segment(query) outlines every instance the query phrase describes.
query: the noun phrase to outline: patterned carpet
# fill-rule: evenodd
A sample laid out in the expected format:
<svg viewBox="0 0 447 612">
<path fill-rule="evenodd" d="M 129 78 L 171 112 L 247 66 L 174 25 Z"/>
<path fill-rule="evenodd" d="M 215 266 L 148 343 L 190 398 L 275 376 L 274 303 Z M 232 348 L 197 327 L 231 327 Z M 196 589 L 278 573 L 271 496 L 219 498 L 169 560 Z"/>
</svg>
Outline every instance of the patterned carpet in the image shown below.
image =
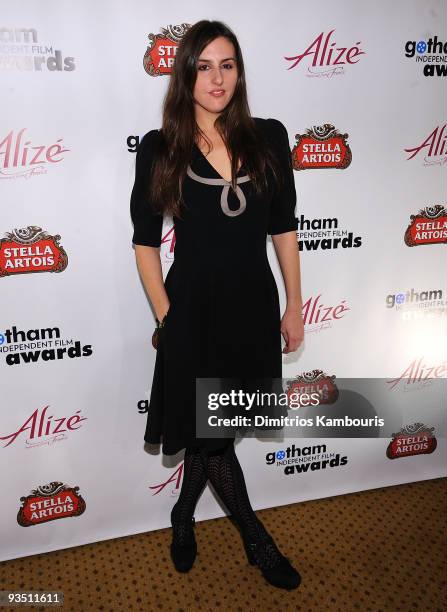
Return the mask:
<svg viewBox="0 0 447 612">
<path fill-rule="evenodd" d="M 0 563 L 1 589 L 49 589 L 63 591 L 65 596 L 64 610 L 71 611 L 202 611 L 290 611 L 301 610 L 318 612 L 379 611 L 447 611 L 447 478 L 443 478 L 312 501 L 259 511 L 258 515 L 272 534 L 283 553 L 289 557 L 302 575 L 302 584 L 297 590 L 289 592 L 271 587 L 256 568 L 247 564 L 238 531 L 228 518 L 205 521 L 196 524 L 196 536 L 199 550 L 195 565 L 189 574 L 176 574 L 169 556 L 170 528 Z M 62 608 L 34 607 L 26 609 L 55 610 Z"/>
</svg>

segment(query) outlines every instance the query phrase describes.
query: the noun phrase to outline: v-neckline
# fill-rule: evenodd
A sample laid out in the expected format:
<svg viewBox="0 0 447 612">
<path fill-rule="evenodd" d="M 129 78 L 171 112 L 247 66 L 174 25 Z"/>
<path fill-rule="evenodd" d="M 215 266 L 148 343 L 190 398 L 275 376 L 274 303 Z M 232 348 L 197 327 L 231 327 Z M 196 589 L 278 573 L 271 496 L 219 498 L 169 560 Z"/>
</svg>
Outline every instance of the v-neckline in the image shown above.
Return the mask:
<svg viewBox="0 0 447 612">
<path fill-rule="evenodd" d="M 214 172 L 218 177 L 224 181 L 229 184 L 231 183 L 231 180 L 229 181 L 222 176 L 211 163 L 202 151 L 198 146 L 197 143 L 194 143 L 194 146 L 198 152 L 208 165 Z M 238 171 L 237 172 L 236 177 L 238 177 L 243 168 L 244 164 L 242 163 Z"/>
</svg>

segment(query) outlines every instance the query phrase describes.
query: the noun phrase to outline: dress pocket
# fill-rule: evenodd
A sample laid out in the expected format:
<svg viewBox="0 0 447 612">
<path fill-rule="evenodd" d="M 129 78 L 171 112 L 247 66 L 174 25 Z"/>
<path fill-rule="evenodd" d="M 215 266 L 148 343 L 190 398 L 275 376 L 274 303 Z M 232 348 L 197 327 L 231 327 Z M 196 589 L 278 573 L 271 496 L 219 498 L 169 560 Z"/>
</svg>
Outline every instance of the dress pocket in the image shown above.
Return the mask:
<svg viewBox="0 0 447 612">
<path fill-rule="evenodd" d="M 152 338 L 152 343 L 153 347 L 157 350 L 159 345 L 160 339 L 163 335 L 165 331 L 166 325 L 169 324 L 169 321 L 173 306 L 171 301 L 170 305 L 166 313 L 163 317 L 161 321 L 156 320 L 156 327 L 153 333 Z"/>
<path fill-rule="evenodd" d="M 171 300 L 167 311 L 162 320 L 160 325 L 163 329 L 166 325 L 167 321 L 169 321 L 173 305 Z"/>
<path fill-rule="evenodd" d="M 159 345 L 160 337 L 160 335 L 165 326 L 168 315 L 169 314 L 171 309 L 171 304 L 168 309 L 168 310 L 160 322 L 156 317 L 156 326 L 154 332 L 153 330 L 152 339 L 152 344 L 153 348 L 157 350 Z"/>
</svg>

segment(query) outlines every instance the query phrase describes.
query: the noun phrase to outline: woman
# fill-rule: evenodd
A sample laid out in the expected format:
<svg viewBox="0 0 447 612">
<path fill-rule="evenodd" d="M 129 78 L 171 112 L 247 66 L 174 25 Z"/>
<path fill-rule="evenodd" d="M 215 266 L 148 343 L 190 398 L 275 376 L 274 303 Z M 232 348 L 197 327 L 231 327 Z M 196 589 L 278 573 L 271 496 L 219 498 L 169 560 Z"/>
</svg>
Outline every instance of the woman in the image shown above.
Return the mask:
<svg viewBox="0 0 447 612">
<path fill-rule="evenodd" d="M 191 27 L 181 40 L 164 103 L 162 128 L 146 133 L 137 151 L 135 182 L 130 200 L 137 268 L 156 314 L 158 344 L 145 438 L 148 443 L 163 443 L 163 453 L 171 455 L 185 449 L 183 480 L 179 498 L 171 513 L 173 532 L 171 554 L 176 570 L 186 572 L 193 566 L 197 551 L 194 529 L 195 504 L 209 479 L 241 531 L 249 562 L 258 566 L 266 579 L 275 586 L 290 589 L 298 587 L 301 577 L 279 550 L 250 505 L 243 474 L 234 449 L 234 436 L 207 439 L 196 434 L 195 383 L 198 377 L 216 377 L 241 382 L 256 378 L 282 377 L 282 353 L 294 352 L 304 339 L 299 258 L 296 236 L 297 219 L 294 215 L 296 195 L 287 133 L 282 123 L 274 119 L 251 118 L 248 105 L 243 60 L 238 42 L 232 31 L 221 22 L 202 20 Z M 173 215 L 175 234 L 175 258 L 163 283 L 160 254 L 163 213 Z M 286 286 L 287 308 L 281 320 L 277 287 L 266 254 L 266 235 L 271 234 Z M 287 345 L 281 352 L 281 332 Z"/>
</svg>

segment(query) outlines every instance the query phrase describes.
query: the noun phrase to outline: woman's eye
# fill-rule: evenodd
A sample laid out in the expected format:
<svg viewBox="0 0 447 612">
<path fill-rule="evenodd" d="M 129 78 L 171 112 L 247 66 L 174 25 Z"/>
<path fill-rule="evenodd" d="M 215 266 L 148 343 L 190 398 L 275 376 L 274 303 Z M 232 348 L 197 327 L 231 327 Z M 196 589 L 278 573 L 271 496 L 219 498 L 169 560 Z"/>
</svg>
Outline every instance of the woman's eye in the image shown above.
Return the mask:
<svg viewBox="0 0 447 612">
<path fill-rule="evenodd" d="M 200 70 L 205 69 L 209 67 L 207 64 L 203 64 L 198 66 L 198 70 Z M 229 63 L 225 64 L 222 65 L 222 66 L 227 69 L 232 69 L 233 67 L 233 65 Z"/>
</svg>

